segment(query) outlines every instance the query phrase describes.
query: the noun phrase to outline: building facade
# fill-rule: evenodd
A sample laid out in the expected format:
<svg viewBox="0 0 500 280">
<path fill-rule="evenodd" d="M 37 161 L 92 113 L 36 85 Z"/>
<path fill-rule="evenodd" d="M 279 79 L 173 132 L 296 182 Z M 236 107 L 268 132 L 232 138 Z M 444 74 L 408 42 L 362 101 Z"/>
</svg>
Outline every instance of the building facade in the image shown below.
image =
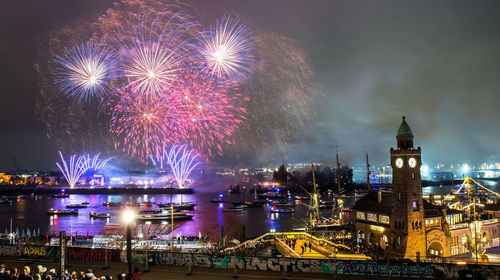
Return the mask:
<svg viewBox="0 0 500 280">
<path fill-rule="evenodd" d="M 416 261 L 432 258 L 439 258 L 470 254 L 472 252 L 483 253 L 486 248 L 499 246 L 499 234 L 500 226 L 498 219 L 500 215 L 500 208 L 498 204 L 485 206 L 484 214 L 475 219 L 463 216 L 467 213 L 463 210 L 452 209 L 445 205 L 435 205 L 423 199 L 420 170 L 421 164 L 421 148 L 413 146 L 413 134 L 404 117 L 396 135 L 397 147 L 390 150 L 390 155 L 393 179 L 391 192 L 371 192 L 357 201 L 353 207 L 354 215 L 354 234 L 360 242 L 376 244 L 386 249 L 391 258 L 404 259 L 410 259 Z"/>
</svg>

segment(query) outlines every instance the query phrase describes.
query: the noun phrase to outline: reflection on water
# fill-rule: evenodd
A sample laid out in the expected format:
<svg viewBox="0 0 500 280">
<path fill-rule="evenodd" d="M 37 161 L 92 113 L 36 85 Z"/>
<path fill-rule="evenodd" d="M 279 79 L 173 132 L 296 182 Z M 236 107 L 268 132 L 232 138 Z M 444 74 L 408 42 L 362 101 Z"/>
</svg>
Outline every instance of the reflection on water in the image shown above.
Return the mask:
<svg viewBox="0 0 500 280">
<path fill-rule="evenodd" d="M 288 231 L 294 228 L 301 228 L 307 226 L 308 208 L 302 205 L 294 206 L 295 213 L 270 213 L 271 206 L 266 206 L 255 208 L 248 208 L 242 212 L 225 212 L 221 210 L 225 207 L 232 207 L 231 203 L 210 203 L 210 199 L 216 198 L 218 193 L 196 193 L 189 195 L 128 195 L 72 195 L 67 198 L 55 198 L 48 196 L 26 197 L 15 201 L 10 205 L 0 205 L 0 232 L 9 227 L 11 217 L 13 221 L 13 229 L 38 229 L 42 232 L 56 232 L 64 230 L 70 233 L 86 234 L 95 235 L 103 231 L 105 225 L 111 223 L 120 223 L 120 213 L 122 206 L 103 206 L 103 202 L 131 202 L 140 203 L 148 201 L 162 203 L 173 201 L 178 203 L 191 201 L 198 203 L 193 213 L 193 220 L 180 222 L 180 227 L 176 229 L 175 234 L 196 235 L 200 233 L 211 236 L 219 236 L 222 226 L 225 233 L 229 235 L 240 235 L 244 227 L 246 237 L 253 237 L 271 231 Z M 88 208 L 79 209 L 79 215 L 69 216 L 50 216 L 45 213 L 49 208 L 64 209 L 67 204 L 79 204 L 84 202 L 89 202 Z M 111 214 L 109 219 L 91 219 L 89 215 L 92 212 Z M 423 194 L 440 193 L 440 186 L 423 187 Z M 494 182 L 487 185 L 494 191 L 500 191 L 500 182 Z M 354 202 L 355 198 L 346 198 L 344 202 L 346 207 L 351 207 Z M 237 194 L 227 197 L 232 201 L 241 201 L 243 197 Z M 321 210 L 322 216 L 329 217 L 333 214 L 331 209 Z M 443 186 L 443 192 L 447 193 L 455 187 L 449 186 Z M 168 223 L 168 221 L 155 222 L 158 223 Z M 279 206 L 286 208 L 291 206 Z"/>
</svg>

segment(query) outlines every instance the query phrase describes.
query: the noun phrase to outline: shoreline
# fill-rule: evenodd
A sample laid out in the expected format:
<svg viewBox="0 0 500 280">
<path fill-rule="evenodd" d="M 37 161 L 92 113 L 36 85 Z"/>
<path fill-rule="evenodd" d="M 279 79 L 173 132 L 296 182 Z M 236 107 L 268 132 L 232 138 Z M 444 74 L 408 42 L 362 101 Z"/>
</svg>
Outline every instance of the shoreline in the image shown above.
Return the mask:
<svg viewBox="0 0 500 280">
<path fill-rule="evenodd" d="M 194 192 L 192 188 L 182 188 L 184 189 L 167 187 L 161 188 L 151 187 L 147 188 L 131 187 L 115 187 L 111 188 L 103 187 L 94 188 L 86 187 L 80 187 L 74 188 L 55 186 L 57 187 L 49 186 L 0 186 L 0 195 L 29 195 L 33 194 L 38 195 L 51 195 L 60 194 L 64 188 L 66 194 L 142 194 L 193 194 Z"/>
</svg>

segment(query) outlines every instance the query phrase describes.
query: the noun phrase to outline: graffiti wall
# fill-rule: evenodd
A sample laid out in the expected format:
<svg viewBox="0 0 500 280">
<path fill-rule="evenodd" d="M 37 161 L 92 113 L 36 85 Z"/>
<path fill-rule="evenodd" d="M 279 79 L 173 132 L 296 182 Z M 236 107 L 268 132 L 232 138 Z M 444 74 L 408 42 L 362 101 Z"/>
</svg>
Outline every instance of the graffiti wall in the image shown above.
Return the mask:
<svg viewBox="0 0 500 280">
<path fill-rule="evenodd" d="M 388 272 L 391 276 L 416 277 L 435 277 L 434 270 L 431 264 L 406 263 L 390 265 L 366 262 L 349 262 L 339 261 L 335 263 L 330 260 L 296 259 L 286 258 L 246 257 L 234 256 L 221 256 L 221 257 L 205 255 L 174 253 L 155 253 L 154 263 L 161 264 L 181 266 L 186 265 L 190 263 L 194 266 L 216 268 L 234 268 L 250 270 L 275 271 L 303 272 L 312 273 L 367 275 L 387 275 Z M 136 261 L 140 261 L 138 255 Z"/>
<path fill-rule="evenodd" d="M 87 248 L 71 247 L 67 247 L 67 255 L 68 261 L 74 260 L 78 261 L 97 262 L 104 261 L 106 257 L 110 261 L 120 261 L 120 250 L 114 250 L 108 249 L 108 250 L 100 248 Z"/>
<path fill-rule="evenodd" d="M 454 279 L 462 278 L 472 273 L 472 266 L 460 266 L 453 264 L 429 263 L 393 263 L 387 264 L 382 262 L 341 261 L 306 259 L 278 258 L 256 257 L 222 256 L 182 253 L 156 252 L 134 251 L 132 255 L 132 262 L 138 264 L 143 263 L 147 260 L 152 265 L 188 266 L 212 268 L 231 269 L 236 267 L 240 270 L 278 271 L 297 272 L 349 275 L 385 276 L 408 277 Z M 125 262 L 126 256 L 125 251 L 115 250 L 107 250 L 100 248 L 91 248 L 69 247 L 67 251 L 68 261 L 103 262 L 106 258 L 110 262 Z M 9 246 L 0 246 L 0 257 L 10 257 L 55 259 L 58 254 L 58 247 L 50 246 Z M 500 266 L 478 266 L 475 271 L 488 279 L 500 280 Z"/>
<path fill-rule="evenodd" d="M 12 246 L 6 245 L 8 246 L 0 246 L 0 256 L 23 257 L 40 258 L 44 258 L 51 259 L 56 257 L 58 252 L 57 247 L 41 246 L 22 245 L 20 246 Z"/>
</svg>

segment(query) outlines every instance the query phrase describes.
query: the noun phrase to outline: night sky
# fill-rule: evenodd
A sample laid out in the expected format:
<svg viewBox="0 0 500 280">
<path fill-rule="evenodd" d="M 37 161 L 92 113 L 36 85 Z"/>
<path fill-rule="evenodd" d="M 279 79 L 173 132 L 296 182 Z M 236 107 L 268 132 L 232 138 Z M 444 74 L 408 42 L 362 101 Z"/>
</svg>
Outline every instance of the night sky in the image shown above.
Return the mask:
<svg viewBox="0 0 500 280">
<path fill-rule="evenodd" d="M 261 29 L 290 37 L 298 41 L 307 55 L 314 74 L 316 95 L 313 108 L 317 116 L 308 127 L 306 140 L 280 144 L 268 158 L 256 163 L 240 157 L 241 164 L 290 163 L 302 160 L 312 160 L 329 163 L 335 158 L 335 146 L 338 145 L 343 163 L 353 164 L 362 162 L 366 150 L 374 162 L 381 164 L 389 161 L 388 148 L 395 146 L 395 134 L 404 114 L 415 135 L 415 144 L 422 147 L 424 164 L 445 163 L 466 163 L 498 162 L 500 137 L 500 18 L 498 14 L 500 3 L 495 1 L 337 1 L 247 0 L 243 1 L 217 1 Z M 39 94 L 38 75 L 33 66 L 38 58 L 38 46 L 48 40 L 50 31 L 61 26 L 70 20 L 111 7 L 113 1 L 103 0 L 26 0 L 4 2 L 0 11 L 1 64 L 0 68 L 2 103 L 0 114 L 2 129 L 0 141 L 0 169 L 15 169 L 13 156 L 22 169 L 55 169 L 57 150 L 55 143 L 47 138 L 45 126 L 35 115 L 35 100 Z M 190 1 L 192 5 L 207 5 L 207 1 Z"/>
</svg>

